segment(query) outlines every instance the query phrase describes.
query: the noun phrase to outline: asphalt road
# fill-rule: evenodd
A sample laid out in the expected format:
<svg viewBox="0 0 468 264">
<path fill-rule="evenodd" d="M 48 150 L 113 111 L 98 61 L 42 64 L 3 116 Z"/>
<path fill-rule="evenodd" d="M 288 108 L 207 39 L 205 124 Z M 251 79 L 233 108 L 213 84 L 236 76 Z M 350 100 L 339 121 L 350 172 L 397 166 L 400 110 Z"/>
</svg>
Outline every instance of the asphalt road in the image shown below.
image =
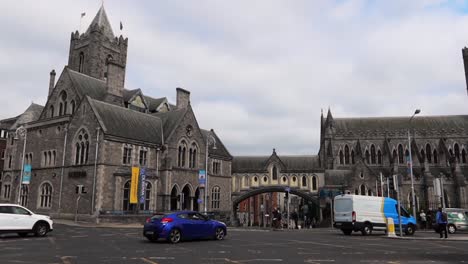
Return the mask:
<svg viewBox="0 0 468 264">
<path fill-rule="evenodd" d="M 189 241 L 174 245 L 163 242 L 151 243 L 141 236 L 141 229 L 121 228 L 100 228 L 68 226 L 56 224 L 54 232 L 43 238 L 30 237 L 22 238 L 15 235 L 0 237 L 0 264 L 13 263 L 57 263 L 61 264 L 84 263 L 142 263 L 146 264 L 187 263 L 298 263 L 468 263 L 468 241 L 426 240 L 409 240 L 384 238 L 381 234 L 366 237 L 356 234 L 345 236 L 339 232 L 328 229 L 278 231 L 259 231 L 235 229 L 228 230 L 228 235 L 224 241 Z M 432 237 L 438 235 L 432 232 L 427 232 L 419 237 Z"/>
</svg>

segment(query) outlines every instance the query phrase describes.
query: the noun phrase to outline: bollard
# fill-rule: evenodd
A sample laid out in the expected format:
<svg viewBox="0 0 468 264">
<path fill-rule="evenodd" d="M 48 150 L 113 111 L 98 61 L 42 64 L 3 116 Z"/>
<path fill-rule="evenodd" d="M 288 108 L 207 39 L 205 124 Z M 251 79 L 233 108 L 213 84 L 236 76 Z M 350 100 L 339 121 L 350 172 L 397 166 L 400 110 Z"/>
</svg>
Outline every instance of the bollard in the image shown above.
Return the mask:
<svg viewBox="0 0 468 264">
<path fill-rule="evenodd" d="M 387 218 L 387 236 L 390 237 L 396 237 L 394 221 L 393 222 L 393 218 Z"/>
</svg>

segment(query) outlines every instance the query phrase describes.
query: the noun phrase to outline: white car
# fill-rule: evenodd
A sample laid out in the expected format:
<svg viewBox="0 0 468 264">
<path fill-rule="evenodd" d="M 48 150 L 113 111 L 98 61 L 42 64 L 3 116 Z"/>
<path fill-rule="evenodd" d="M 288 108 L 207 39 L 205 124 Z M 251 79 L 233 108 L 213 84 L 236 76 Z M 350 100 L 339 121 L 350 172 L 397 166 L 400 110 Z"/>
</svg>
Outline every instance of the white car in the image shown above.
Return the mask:
<svg viewBox="0 0 468 264">
<path fill-rule="evenodd" d="M 42 237 L 53 230 L 53 222 L 49 216 L 42 215 L 36 214 L 24 207 L 16 204 L 0 204 L 0 233 L 18 233 L 18 235 L 24 237 L 28 235 L 29 233 L 33 233 L 37 236 Z"/>
</svg>

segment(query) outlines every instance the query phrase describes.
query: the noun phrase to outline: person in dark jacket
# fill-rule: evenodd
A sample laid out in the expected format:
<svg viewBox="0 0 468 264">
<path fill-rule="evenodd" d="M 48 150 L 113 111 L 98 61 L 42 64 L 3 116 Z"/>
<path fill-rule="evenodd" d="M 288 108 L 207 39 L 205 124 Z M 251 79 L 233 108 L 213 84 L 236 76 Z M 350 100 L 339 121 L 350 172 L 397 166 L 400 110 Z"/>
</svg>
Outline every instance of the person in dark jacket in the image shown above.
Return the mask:
<svg viewBox="0 0 468 264">
<path fill-rule="evenodd" d="M 291 218 L 294 222 L 295 226 L 295 229 L 298 229 L 298 221 L 299 215 L 298 217 L 297 209 L 293 209 L 295 210 L 291 213 Z"/>
</svg>

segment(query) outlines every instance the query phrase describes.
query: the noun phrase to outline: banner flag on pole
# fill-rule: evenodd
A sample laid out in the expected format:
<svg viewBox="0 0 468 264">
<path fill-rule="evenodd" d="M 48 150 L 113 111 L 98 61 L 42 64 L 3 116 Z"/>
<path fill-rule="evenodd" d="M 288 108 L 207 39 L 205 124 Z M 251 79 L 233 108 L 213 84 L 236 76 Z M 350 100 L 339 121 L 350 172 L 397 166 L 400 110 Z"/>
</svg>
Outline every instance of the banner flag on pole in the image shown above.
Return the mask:
<svg viewBox="0 0 468 264">
<path fill-rule="evenodd" d="M 139 203 L 142 204 L 146 203 L 145 202 L 146 186 L 146 168 L 141 168 L 140 171 L 140 183 L 141 181 L 140 190 L 140 199 Z"/>
<path fill-rule="evenodd" d="M 139 167 L 132 167 L 131 187 L 130 192 L 130 204 L 134 204 L 138 203 L 138 192 L 139 174 Z"/>
<path fill-rule="evenodd" d="M 81 18 L 85 16 L 87 14 L 84 12 L 82 13 L 81 14 Z"/>
<path fill-rule="evenodd" d="M 121 21 L 120 22 L 120 30 L 124 29 L 123 28 L 123 25 Z"/>
<path fill-rule="evenodd" d="M 22 184 L 30 184 L 31 176 L 31 172 L 32 168 L 30 164 L 26 164 L 25 166 L 24 164 L 24 168 L 23 175 Z"/>
</svg>

